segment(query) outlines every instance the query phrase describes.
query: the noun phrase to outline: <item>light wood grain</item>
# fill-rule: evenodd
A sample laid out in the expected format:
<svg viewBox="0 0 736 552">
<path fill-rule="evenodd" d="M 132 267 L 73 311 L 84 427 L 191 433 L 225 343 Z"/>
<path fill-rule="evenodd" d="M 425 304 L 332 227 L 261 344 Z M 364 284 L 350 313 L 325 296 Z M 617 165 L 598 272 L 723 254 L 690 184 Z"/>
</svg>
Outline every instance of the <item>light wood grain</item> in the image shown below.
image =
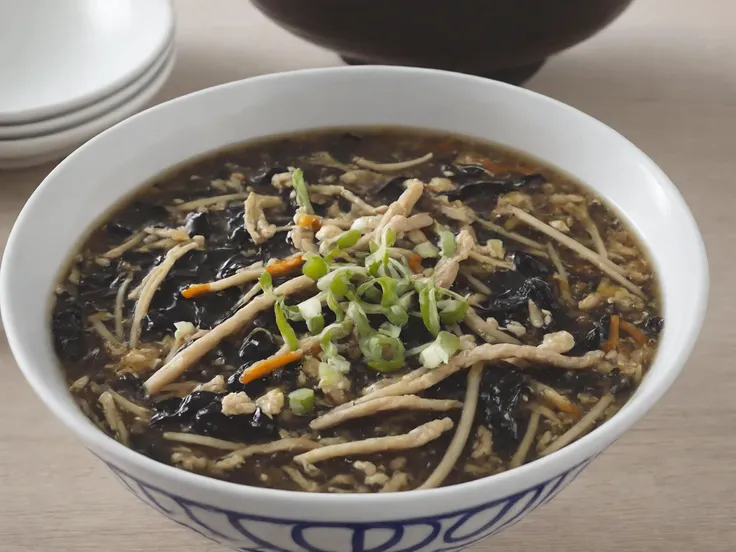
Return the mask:
<svg viewBox="0 0 736 552">
<path fill-rule="evenodd" d="M 700 341 L 684 375 L 658 407 L 595 463 L 558 498 L 520 524 L 473 550 L 523 552 L 731 551 L 736 548 L 736 429 L 736 341 L 733 330 L 735 289 L 728 279 L 736 268 L 735 178 L 736 172 L 736 35 L 732 0 L 637 0 L 627 13 L 604 33 L 556 58 L 530 83 L 530 87 L 587 111 L 623 133 L 650 154 L 677 183 L 698 219 L 710 253 L 712 288 L 710 310 Z M 168 521 L 125 492 L 104 469 L 40 404 L 17 370 L 4 337 L 0 336 L 1 393 L 0 398 L 0 551 L 123 552 L 154 550 L 159 552 L 218 551 L 223 549 Z M 262 73 L 298 68 L 340 64 L 335 56 L 288 35 L 263 18 L 244 0 L 177 0 L 179 60 L 159 102 L 201 88 Z M 20 207 L 51 166 L 19 172 L 0 172 L 0 247 L 4 242 Z"/>
</svg>

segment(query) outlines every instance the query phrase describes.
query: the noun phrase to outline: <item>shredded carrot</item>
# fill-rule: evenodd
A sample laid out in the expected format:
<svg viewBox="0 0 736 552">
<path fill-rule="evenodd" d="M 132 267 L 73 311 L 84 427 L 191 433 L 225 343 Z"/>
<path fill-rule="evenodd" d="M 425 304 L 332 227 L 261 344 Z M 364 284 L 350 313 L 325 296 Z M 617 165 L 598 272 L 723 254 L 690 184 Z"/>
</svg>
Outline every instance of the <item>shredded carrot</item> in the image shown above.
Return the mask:
<svg viewBox="0 0 736 552">
<path fill-rule="evenodd" d="M 648 339 L 645 333 L 633 324 L 629 322 L 622 319 L 620 322 L 620 329 L 631 337 L 641 346 L 645 345 L 647 343 Z"/>
<path fill-rule="evenodd" d="M 571 402 L 557 402 L 547 399 L 547 402 L 561 411 L 571 414 L 578 417 L 582 414 L 582 409 L 573 403 Z"/>
<path fill-rule="evenodd" d="M 322 224 L 322 220 L 319 216 L 307 214 L 299 214 L 295 220 L 297 226 L 317 232 L 321 228 Z"/>
<path fill-rule="evenodd" d="M 302 255 L 298 255 L 282 260 L 278 260 L 270 264 L 266 267 L 266 271 L 273 276 L 280 276 L 288 273 L 303 265 L 304 260 Z"/>
<path fill-rule="evenodd" d="M 423 271 L 422 260 L 422 256 L 416 253 L 412 253 L 407 256 L 408 263 L 410 268 L 415 274 Z"/>
<path fill-rule="evenodd" d="M 195 298 L 201 295 L 209 293 L 211 291 L 211 287 L 209 283 L 205 283 L 203 284 L 193 284 L 189 286 L 185 289 L 181 291 L 182 296 L 187 299 Z"/>
<path fill-rule="evenodd" d="M 619 337 L 620 319 L 619 315 L 612 315 L 610 319 L 609 333 L 608 338 L 602 347 L 602 351 L 608 352 L 618 347 L 619 341 Z"/>
<path fill-rule="evenodd" d="M 257 362 L 243 372 L 239 379 L 241 383 L 246 384 L 254 380 L 264 377 L 282 367 L 301 359 L 304 353 L 300 350 L 296 350 L 264 359 L 264 360 Z"/>
</svg>

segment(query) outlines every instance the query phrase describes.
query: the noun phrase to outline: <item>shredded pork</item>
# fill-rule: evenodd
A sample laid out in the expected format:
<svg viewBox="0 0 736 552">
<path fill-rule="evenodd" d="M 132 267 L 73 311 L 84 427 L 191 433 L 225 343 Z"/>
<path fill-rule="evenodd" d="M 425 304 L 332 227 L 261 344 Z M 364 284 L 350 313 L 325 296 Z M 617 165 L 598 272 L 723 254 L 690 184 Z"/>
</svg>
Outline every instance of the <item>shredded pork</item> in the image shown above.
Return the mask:
<svg viewBox="0 0 736 552">
<path fill-rule="evenodd" d="M 224 338 L 238 331 L 253 320 L 260 312 L 273 307 L 277 295 L 289 296 L 311 289 L 314 285 L 314 280 L 306 276 L 299 276 L 288 281 L 275 289 L 273 294 L 259 296 L 243 307 L 230 317 L 201 337 L 179 352 L 146 381 L 144 385 L 150 394 L 157 394 L 161 388 L 177 379 L 191 366 L 199 360 L 211 350 Z"/>
<path fill-rule="evenodd" d="M 475 417 L 480 387 L 483 365 L 479 363 L 469 369 L 467 380 L 463 411 L 452 440 L 440 462 L 426 481 L 418 489 L 428 489 L 440 486 L 450 473 L 458 461 L 464 449 L 471 431 Z"/>
<path fill-rule="evenodd" d="M 141 331 L 140 323 L 147 313 L 154 295 L 166 276 L 174 265 L 176 261 L 185 255 L 190 251 L 196 249 L 201 246 L 201 242 L 194 241 L 188 244 L 182 245 L 177 245 L 168 252 L 161 263 L 152 269 L 142 290 L 137 300 L 131 325 L 129 345 L 133 349 L 137 347 Z"/>
<path fill-rule="evenodd" d="M 438 287 L 450 288 L 456 279 L 460 266 L 461 262 L 467 259 L 475 246 L 475 241 L 472 235 L 467 229 L 462 229 L 456 237 L 456 251 L 452 257 L 444 257 L 440 259 L 435 268 L 435 282 Z"/>
<path fill-rule="evenodd" d="M 454 424 L 449 417 L 429 422 L 418 427 L 403 435 L 373 438 L 341 444 L 325 446 L 296 456 L 294 460 L 303 466 L 311 465 L 334 458 L 410 449 L 420 447 L 437 438 L 443 433 L 452 429 Z"/>
<path fill-rule="evenodd" d="M 429 372 L 424 372 L 418 377 L 403 379 L 396 383 L 377 390 L 356 400 L 356 404 L 382 397 L 417 393 L 435 385 L 455 373 L 477 362 L 487 362 L 503 359 L 519 359 L 569 370 L 577 370 L 586 369 L 596 365 L 603 357 L 603 351 L 595 351 L 587 353 L 581 357 L 568 357 L 532 346 L 507 344 L 483 344 L 472 350 L 460 352 L 448 362 Z"/>
<path fill-rule="evenodd" d="M 245 200 L 244 217 L 245 226 L 254 243 L 258 245 L 263 243 L 275 235 L 277 230 L 275 225 L 268 223 L 265 213 L 266 209 L 278 207 L 282 204 L 281 198 L 273 196 L 263 196 L 252 191 Z"/>
<path fill-rule="evenodd" d="M 309 426 L 314 430 L 321 430 L 336 426 L 346 421 L 373 415 L 380 412 L 396 410 L 411 410 L 446 411 L 463 407 L 462 403 L 454 400 L 426 399 L 411 394 L 406 396 L 396 396 L 379 398 L 375 400 L 357 404 L 353 403 L 349 408 L 334 410 L 313 420 Z"/>
</svg>

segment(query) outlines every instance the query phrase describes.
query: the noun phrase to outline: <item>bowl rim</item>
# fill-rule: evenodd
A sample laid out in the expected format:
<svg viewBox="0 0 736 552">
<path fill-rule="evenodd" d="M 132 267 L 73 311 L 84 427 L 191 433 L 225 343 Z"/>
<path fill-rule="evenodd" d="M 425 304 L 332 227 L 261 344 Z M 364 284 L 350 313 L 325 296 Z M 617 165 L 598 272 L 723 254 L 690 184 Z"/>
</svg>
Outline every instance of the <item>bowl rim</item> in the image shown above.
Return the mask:
<svg viewBox="0 0 736 552">
<path fill-rule="evenodd" d="M 373 508 L 407 506 L 426 499 L 440 502 L 470 490 L 471 485 L 475 496 L 495 497 L 498 492 L 512 494 L 522 488 L 554 477 L 599 454 L 646 414 L 671 386 L 682 371 L 698 338 L 706 312 L 709 289 L 709 273 L 705 245 L 693 215 L 674 184 L 644 152 L 615 130 L 582 111 L 540 93 L 480 77 L 433 69 L 376 65 L 306 69 L 257 76 L 200 90 L 154 106 L 115 125 L 83 145 L 52 170 L 32 194 L 13 225 L 0 266 L 0 308 L 10 349 L 21 371 L 35 392 L 60 421 L 75 433 L 85 446 L 89 443 L 106 463 L 113 459 L 138 470 L 163 485 L 174 484 L 184 488 L 197 488 L 225 496 L 235 502 L 246 504 L 248 499 L 289 501 L 292 505 L 319 507 Z M 699 271 L 700 278 L 694 291 L 697 307 L 688 321 L 688 340 L 679 343 L 681 354 L 677 361 L 665 369 L 658 384 L 632 397 L 624 408 L 604 424 L 557 452 L 505 472 L 463 483 L 439 488 L 398 493 L 342 494 L 297 492 L 237 484 L 190 472 L 156 461 L 121 444 L 98 429 L 80 411 L 60 398 L 31 363 L 27 353 L 32 347 L 16 329 L 15 313 L 8 310 L 13 257 L 23 254 L 20 239 L 47 187 L 54 185 L 54 176 L 68 165 L 73 164 L 106 135 L 146 117 L 150 112 L 171 109 L 196 97 L 215 94 L 222 90 L 244 86 L 250 82 L 299 80 L 303 75 L 321 76 L 336 73 L 373 74 L 377 78 L 398 73 L 422 75 L 440 79 L 454 79 L 460 84 L 482 82 L 491 89 L 496 87 L 566 111 L 575 117 L 585 119 L 601 132 L 611 134 L 665 190 L 670 200 L 676 203 L 687 217 L 679 223 L 691 227 L 696 257 L 690 259 L 690 266 Z"/>
</svg>

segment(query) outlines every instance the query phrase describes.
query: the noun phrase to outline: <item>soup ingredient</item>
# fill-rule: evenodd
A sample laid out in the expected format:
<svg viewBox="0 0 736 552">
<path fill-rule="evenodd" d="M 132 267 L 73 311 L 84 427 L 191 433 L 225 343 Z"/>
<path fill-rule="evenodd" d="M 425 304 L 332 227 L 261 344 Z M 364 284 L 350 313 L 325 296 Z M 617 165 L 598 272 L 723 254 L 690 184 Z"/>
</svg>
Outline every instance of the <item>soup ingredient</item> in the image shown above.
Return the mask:
<svg viewBox="0 0 736 552">
<path fill-rule="evenodd" d="M 80 248 L 58 288 L 51 322 L 55 347 L 76 403 L 96 425 L 130 448 L 172 466 L 237 483 L 307 492 L 397 492 L 466 482 L 519 466 L 564 447 L 612 417 L 647 374 L 662 329 L 655 275 L 633 236 L 602 201 L 571 180 L 536 161 L 472 140 L 407 131 L 362 129 L 352 133 L 334 131 L 275 138 L 226 151 L 166 175 L 116 212 Z"/>
<path fill-rule="evenodd" d="M 291 410 L 295 415 L 300 416 L 308 415 L 314 408 L 314 403 L 315 397 L 313 389 L 306 389 L 302 388 L 294 391 L 289 394 L 289 406 Z"/>
</svg>

